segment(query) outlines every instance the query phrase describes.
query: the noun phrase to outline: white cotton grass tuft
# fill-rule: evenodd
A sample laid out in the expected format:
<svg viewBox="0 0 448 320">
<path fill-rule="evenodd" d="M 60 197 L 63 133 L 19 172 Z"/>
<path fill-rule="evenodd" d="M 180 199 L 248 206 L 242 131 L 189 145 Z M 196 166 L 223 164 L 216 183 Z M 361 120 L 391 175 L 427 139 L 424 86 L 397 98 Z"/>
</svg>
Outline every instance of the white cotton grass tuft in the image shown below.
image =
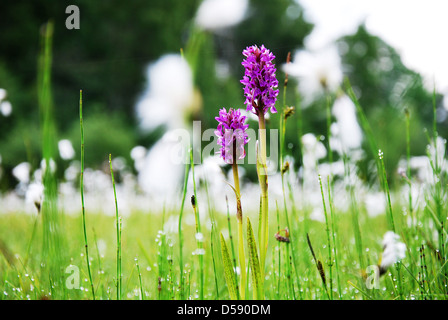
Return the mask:
<svg viewBox="0 0 448 320">
<path fill-rule="evenodd" d="M 172 199 L 180 186 L 184 172 L 184 165 L 183 161 L 186 157 L 182 157 L 182 152 L 186 150 L 180 141 L 176 131 L 167 131 L 156 143 L 149 151 L 143 160 L 144 164 L 138 176 L 138 182 L 144 192 L 154 197 L 154 201 L 161 205 L 166 201 Z"/>
<path fill-rule="evenodd" d="M 0 104 L 0 113 L 5 117 L 7 117 L 11 115 L 12 111 L 12 104 L 8 101 L 2 101 Z"/>
<path fill-rule="evenodd" d="M 141 146 L 136 146 L 132 148 L 130 154 L 131 157 L 134 161 L 134 166 L 137 172 L 140 172 L 144 167 L 145 163 L 144 159 L 146 155 L 147 151 L 147 149 L 145 147 Z"/>
<path fill-rule="evenodd" d="M 15 167 L 13 168 L 12 173 L 15 178 L 20 182 L 24 183 L 28 183 L 30 178 L 30 173 L 31 167 L 30 163 L 26 162 L 22 162 Z"/>
<path fill-rule="evenodd" d="M 406 245 L 400 241 L 400 236 L 391 231 L 387 231 L 384 236 L 382 242 L 383 250 L 380 267 L 383 270 L 385 270 L 397 262 L 400 261 L 406 257 Z"/>
<path fill-rule="evenodd" d="M 28 185 L 25 196 L 25 200 L 27 203 L 31 203 L 35 205 L 38 209 L 39 212 L 44 195 L 44 187 L 42 183 L 38 182 L 33 182 Z"/>
<path fill-rule="evenodd" d="M 381 215 L 385 213 L 384 209 L 386 206 L 386 200 L 383 192 L 376 192 L 372 190 L 369 191 L 371 192 L 367 192 L 364 197 L 365 206 L 368 216 L 372 218 Z"/>
<path fill-rule="evenodd" d="M 12 104 L 8 101 L 4 99 L 7 97 L 7 92 L 5 89 L 1 88 L 0 89 L 0 113 L 5 117 L 9 117 L 12 112 Z"/>
<path fill-rule="evenodd" d="M 192 72 L 187 62 L 179 54 L 169 54 L 162 57 L 154 63 L 149 65 L 147 71 L 148 87 L 136 106 L 136 111 L 140 121 L 140 125 L 142 129 L 149 131 L 153 130 L 160 126 L 166 126 L 168 130 L 185 127 L 185 118 L 187 110 L 193 105 L 194 97 L 194 92 Z"/>
<path fill-rule="evenodd" d="M 240 23 L 245 17 L 248 6 L 248 0 L 203 0 L 197 11 L 195 21 L 198 26 L 203 29 L 206 30 L 214 31 L 234 26 Z"/>
<path fill-rule="evenodd" d="M 1 88 L 0 89 L 0 102 L 5 99 L 7 95 L 7 91 L 5 89 Z"/>
<path fill-rule="evenodd" d="M 75 155 L 75 151 L 70 140 L 66 139 L 63 139 L 58 142 L 58 147 L 60 155 L 63 160 L 69 160 L 73 159 Z"/>
<path fill-rule="evenodd" d="M 98 251 L 101 257 L 104 257 L 106 255 L 107 249 L 107 242 L 103 239 L 98 239 L 96 244 L 97 246 Z"/>
<path fill-rule="evenodd" d="M 56 163 L 51 157 L 48 161 L 49 165 L 49 170 L 51 173 L 55 173 L 57 168 Z M 42 174 L 45 174 L 47 167 L 47 161 L 44 159 L 42 159 L 40 165 L 40 169 L 41 167 Z"/>
<path fill-rule="evenodd" d="M 318 51 L 312 51 L 300 50 L 295 53 L 291 62 L 283 65 L 283 71 L 290 76 L 298 79 L 299 84 L 298 89 L 304 98 L 304 107 L 307 107 L 315 99 L 324 94 L 327 89 L 330 92 L 335 92 L 340 85 L 343 79 L 341 60 L 336 47 L 332 45 L 324 48 Z"/>
<path fill-rule="evenodd" d="M 333 105 L 332 112 L 336 119 L 335 127 L 337 135 L 336 135 L 340 142 L 340 147 L 342 149 L 337 151 L 340 153 L 347 153 L 351 150 L 357 149 L 361 148 L 362 138 L 362 131 L 359 125 L 356 115 L 356 108 L 354 104 L 350 98 L 346 95 L 342 95 L 336 99 Z"/>
<path fill-rule="evenodd" d="M 306 133 L 308 134 L 303 135 L 301 139 L 303 150 L 303 161 L 305 169 L 312 169 L 316 168 L 317 161 L 321 159 L 326 157 L 327 151 L 323 143 L 317 139 L 315 135 L 311 133 Z"/>
</svg>

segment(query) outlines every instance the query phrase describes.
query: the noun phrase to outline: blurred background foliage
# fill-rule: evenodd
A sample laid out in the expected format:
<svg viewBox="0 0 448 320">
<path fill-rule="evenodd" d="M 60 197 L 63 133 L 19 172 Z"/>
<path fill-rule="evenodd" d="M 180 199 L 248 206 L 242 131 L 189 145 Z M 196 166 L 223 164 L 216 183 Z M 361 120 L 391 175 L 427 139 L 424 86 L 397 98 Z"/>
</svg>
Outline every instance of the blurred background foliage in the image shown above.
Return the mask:
<svg viewBox="0 0 448 320">
<path fill-rule="evenodd" d="M 86 166 L 101 166 L 109 153 L 130 160 L 129 151 L 136 145 L 152 146 L 161 132 L 148 134 L 139 130 L 134 107 L 145 87 L 145 67 L 165 53 L 179 53 L 181 48 L 186 48 L 191 35 L 195 33 L 193 20 L 200 1 L 160 0 L 134 0 L 129 2 L 113 0 L 89 1 L 85 0 L 63 1 L 40 0 L 36 1 L 1 1 L 0 6 L 0 88 L 5 88 L 14 110 L 8 118 L 0 117 L 0 151 L 4 172 L 0 184 L 2 190 L 13 187 L 16 182 L 9 171 L 19 163 L 27 160 L 35 169 L 41 161 L 41 139 L 36 86 L 40 31 L 42 25 L 51 19 L 54 23 L 52 80 L 55 117 L 59 139 L 70 139 L 79 155 L 79 120 L 78 111 L 79 89 L 83 90 L 86 136 Z M 423 88 L 421 76 L 403 65 L 397 52 L 377 37 L 370 35 L 362 24 L 356 33 L 343 38 L 338 41 L 345 74 L 350 80 L 373 129 L 379 145 L 384 151 L 388 174 L 393 176 L 399 159 L 406 154 L 404 109 L 410 110 L 412 131 L 412 154 L 424 154 L 427 143 L 423 128 L 431 128 L 432 116 L 432 93 Z M 264 44 L 274 52 L 278 69 L 286 60 L 287 53 L 303 48 L 305 37 L 313 30 L 313 25 L 305 20 L 301 6 L 293 0 L 268 1 L 250 0 L 248 18 L 237 26 L 213 33 L 205 32 L 199 35 L 202 41 L 195 72 L 195 85 L 202 99 L 202 108 L 190 114 L 193 120 L 203 120 L 202 129 L 216 126 L 214 118 L 221 107 L 243 107 L 243 89 L 239 82 L 243 74 L 241 50 L 252 44 Z M 311 132 L 317 135 L 326 135 L 325 97 L 303 110 L 304 133 Z M 65 8 L 71 4 L 78 5 L 81 13 L 81 30 L 69 30 L 65 28 Z M 299 158 L 297 121 L 288 121 L 286 144 L 292 146 L 285 151 Z M 291 79 L 287 94 L 286 104 L 300 106 L 300 98 L 295 91 L 296 83 Z M 359 167 L 368 181 L 368 163 L 372 157 L 366 145 L 367 160 Z M 224 77 L 216 68 L 216 62 L 225 62 L 229 69 Z M 440 134 L 446 137 L 447 127 L 444 115 L 438 129 Z M 269 124 L 272 129 L 278 127 L 279 115 L 272 115 Z M 279 69 L 278 74 L 281 96 L 284 74 Z M 378 67 L 378 62 L 388 59 L 386 68 Z M 284 101 L 280 98 L 277 108 L 281 110 Z M 437 95 L 436 104 L 441 105 L 441 97 Z"/>
</svg>

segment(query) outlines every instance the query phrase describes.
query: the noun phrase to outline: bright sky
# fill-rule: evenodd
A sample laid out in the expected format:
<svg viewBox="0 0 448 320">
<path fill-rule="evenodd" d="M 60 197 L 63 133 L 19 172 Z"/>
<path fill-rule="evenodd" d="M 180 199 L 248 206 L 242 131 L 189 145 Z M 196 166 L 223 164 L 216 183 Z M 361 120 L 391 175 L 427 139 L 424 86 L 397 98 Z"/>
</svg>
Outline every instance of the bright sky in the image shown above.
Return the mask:
<svg viewBox="0 0 448 320">
<path fill-rule="evenodd" d="M 305 10 L 305 16 L 308 21 L 315 23 L 315 29 L 306 40 L 307 49 L 317 49 L 341 36 L 354 33 L 360 23 L 364 21 L 369 32 L 380 37 L 397 50 L 401 56 L 404 63 L 407 67 L 420 73 L 424 76 L 427 87 L 432 90 L 435 79 L 436 84 L 436 90 L 442 93 L 448 94 L 448 1 L 441 0 L 317 0 L 297 0 Z"/>
</svg>

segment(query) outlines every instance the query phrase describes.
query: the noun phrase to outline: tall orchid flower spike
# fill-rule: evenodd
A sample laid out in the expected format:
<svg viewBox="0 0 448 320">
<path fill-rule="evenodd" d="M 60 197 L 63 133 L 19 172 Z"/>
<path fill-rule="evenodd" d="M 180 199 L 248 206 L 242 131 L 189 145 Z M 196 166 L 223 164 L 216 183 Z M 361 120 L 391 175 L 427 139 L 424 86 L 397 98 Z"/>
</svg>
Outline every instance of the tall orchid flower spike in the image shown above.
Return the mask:
<svg viewBox="0 0 448 320">
<path fill-rule="evenodd" d="M 269 232 L 268 223 L 268 186 L 266 158 L 266 131 L 265 116 L 267 112 L 276 113 L 275 105 L 279 91 L 278 89 L 278 81 L 275 74 L 276 70 L 274 62 L 275 57 L 273 53 L 263 45 L 260 47 L 253 45 L 243 50 L 242 54 L 246 57 L 242 63 L 245 69 L 244 78 L 240 81 L 244 86 L 245 103 L 248 110 L 257 115 L 259 120 L 259 148 L 257 151 L 257 170 L 261 192 L 261 196 L 260 219 L 259 224 L 260 228 L 259 249 L 260 254 L 259 265 L 261 284 L 261 288 L 260 295 L 263 295 L 263 283 L 265 268 L 265 260 L 268 247 Z"/>
<path fill-rule="evenodd" d="M 265 115 L 270 110 L 273 114 L 277 112 L 275 105 L 279 91 L 277 88 L 278 86 L 278 81 L 275 74 L 276 70 L 275 65 L 272 61 L 276 58 L 271 51 L 262 45 L 259 49 L 255 44 L 254 46 L 248 47 L 243 51 L 243 54 L 246 58 L 242 63 L 245 69 L 245 73 L 243 79 L 239 81 L 244 85 L 244 94 L 246 98 L 245 103 L 247 107 L 247 111 L 251 111 L 257 115 L 261 114 Z"/>
<path fill-rule="evenodd" d="M 225 107 L 219 111 L 219 116 L 215 118 L 218 122 L 218 126 L 215 133 L 218 138 L 218 143 L 221 147 L 219 153 L 225 162 L 232 165 L 234 181 L 234 190 L 236 195 L 237 205 L 238 235 L 238 251 L 241 274 L 240 283 L 240 289 L 239 296 L 245 300 L 246 278 L 246 267 L 243 236 L 243 225 L 241 199 L 237 160 L 243 159 L 246 155 L 244 145 L 248 143 L 249 139 L 248 135 L 246 131 L 249 125 L 245 124 L 246 117 L 241 115 L 241 110 L 231 108 L 227 113 Z M 234 278 L 231 274 L 226 274 L 226 279 L 229 288 L 236 288 L 235 284 L 232 285 Z M 224 241 L 222 245 L 223 257 L 227 251 Z M 226 270 L 231 270 L 228 265 Z M 234 297 L 235 293 L 230 292 Z"/>
</svg>

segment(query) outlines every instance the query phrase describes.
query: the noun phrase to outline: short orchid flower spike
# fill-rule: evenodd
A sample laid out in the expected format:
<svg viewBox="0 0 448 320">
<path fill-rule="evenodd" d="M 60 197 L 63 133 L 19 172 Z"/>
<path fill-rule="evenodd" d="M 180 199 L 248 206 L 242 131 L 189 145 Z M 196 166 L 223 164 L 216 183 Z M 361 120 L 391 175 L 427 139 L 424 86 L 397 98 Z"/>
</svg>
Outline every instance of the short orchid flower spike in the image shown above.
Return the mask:
<svg viewBox="0 0 448 320">
<path fill-rule="evenodd" d="M 230 108 L 228 112 L 223 107 L 219 112 L 219 117 L 214 117 L 218 122 L 217 130 L 215 130 L 215 133 L 218 138 L 218 143 L 221 147 L 220 152 L 218 152 L 226 163 L 231 164 L 236 160 L 242 159 L 246 156 L 244 145 L 248 143 L 249 139 L 248 135 L 246 131 L 249 125 L 245 123 L 247 117 L 242 115 L 240 110 Z"/>
</svg>

